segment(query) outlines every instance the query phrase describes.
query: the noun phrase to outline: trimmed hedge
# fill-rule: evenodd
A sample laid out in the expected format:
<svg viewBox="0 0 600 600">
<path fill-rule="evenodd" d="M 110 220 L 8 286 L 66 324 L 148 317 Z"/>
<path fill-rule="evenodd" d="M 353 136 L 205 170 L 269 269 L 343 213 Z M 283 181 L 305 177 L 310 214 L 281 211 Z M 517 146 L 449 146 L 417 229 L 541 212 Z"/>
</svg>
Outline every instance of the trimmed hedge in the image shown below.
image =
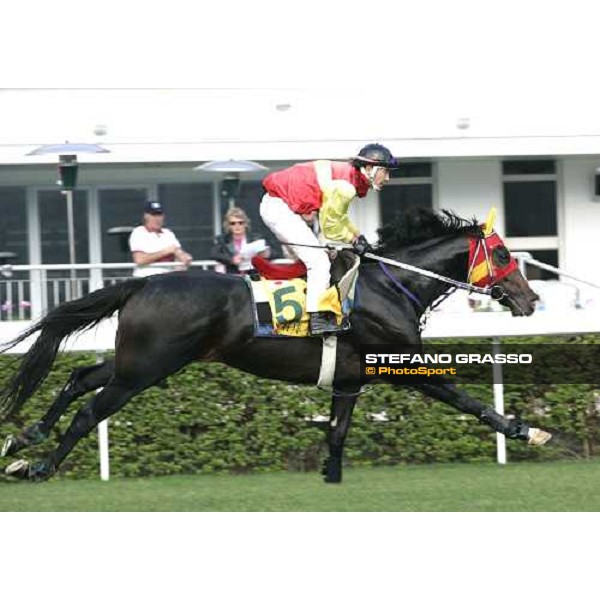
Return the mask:
<svg viewBox="0 0 600 600">
<path fill-rule="evenodd" d="M 132 399 L 128 405 L 111 417 L 109 426 L 111 475 L 125 477 L 223 471 L 234 472 L 288 470 L 317 470 L 326 454 L 324 431 L 309 423 L 315 415 L 329 415 L 330 395 L 313 387 L 293 385 L 260 379 L 222 365 L 195 363 L 169 379 L 168 389 L 153 388 Z M 360 398 L 346 446 L 346 460 L 353 465 L 379 465 L 457 461 L 490 462 L 495 461 L 495 433 L 475 419 L 411 390 L 378 385 L 365 392 Z M 531 448 L 522 442 L 507 440 L 510 460 L 545 460 L 568 457 L 588 457 L 598 454 L 599 387 L 591 385 L 505 385 L 505 411 L 538 426 L 562 432 L 560 443 L 541 448 Z M 59 357 L 51 374 L 38 393 L 26 403 L 20 414 L 0 425 L 0 440 L 39 419 L 52 402 L 74 368 L 96 362 L 95 354 L 73 353 Z M 98 476 L 97 436 L 95 432 L 80 442 L 61 468 L 61 476 L 73 478 Z M 86 399 L 82 399 L 63 417 L 47 442 L 22 453 L 29 459 L 42 457 L 58 444 L 72 417 Z M 466 385 L 466 391 L 488 404 L 492 404 L 492 385 Z M 9 377 L 11 357 L 0 356 L 0 389 Z M 558 339 L 543 338 L 544 343 L 599 342 L 592 336 Z M 540 342 L 542 338 L 527 338 L 526 343 Z M 380 422 L 377 415 L 385 415 L 388 421 Z"/>
</svg>

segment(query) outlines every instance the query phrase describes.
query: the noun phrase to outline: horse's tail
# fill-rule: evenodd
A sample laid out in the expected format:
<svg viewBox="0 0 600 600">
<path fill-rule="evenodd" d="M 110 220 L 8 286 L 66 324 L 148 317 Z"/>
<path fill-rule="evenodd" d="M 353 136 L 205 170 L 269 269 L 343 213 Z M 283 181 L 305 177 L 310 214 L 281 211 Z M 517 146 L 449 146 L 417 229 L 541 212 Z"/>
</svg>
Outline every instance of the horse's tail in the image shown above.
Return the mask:
<svg viewBox="0 0 600 600">
<path fill-rule="evenodd" d="M 0 394 L 0 415 L 5 417 L 19 410 L 27 399 L 34 393 L 46 378 L 53 364 L 62 341 L 73 334 L 91 328 L 124 306 L 131 296 L 143 287 L 148 281 L 143 278 L 134 278 L 96 291 L 82 298 L 62 304 L 58 306 L 16 338 L 8 343 L 0 345 L 0 354 L 14 347 L 39 331 L 39 337 L 22 359 L 19 368 L 6 387 Z"/>
</svg>

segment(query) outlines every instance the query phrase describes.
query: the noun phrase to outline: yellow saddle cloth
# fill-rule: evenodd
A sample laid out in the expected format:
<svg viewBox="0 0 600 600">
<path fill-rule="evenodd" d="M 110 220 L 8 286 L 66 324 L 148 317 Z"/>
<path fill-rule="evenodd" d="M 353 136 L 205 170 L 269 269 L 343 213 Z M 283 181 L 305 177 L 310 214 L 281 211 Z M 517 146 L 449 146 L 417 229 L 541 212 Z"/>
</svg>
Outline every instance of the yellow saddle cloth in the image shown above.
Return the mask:
<svg viewBox="0 0 600 600">
<path fill-rule="evenodd" d="M 252 281 L 252 290 L 255 303 L 268 302 L 272 319 L 273 333 L 277 335 L 304 337 L 309 335 L 309 316 L 306 310 L 306 290 L 307 284 L 305 279 L 298 278 L 287 280 L 268 280 Z M 337 285 L 329 287 L 319 300 L 318 311 L 330 311 L 335 314 L 339 325 L 344 317 L 350 314 L 354 298 L 354 290 L 360 261 L 356 260 L 355 265 L 345 273 L 341 280 Z"/>
<path fill-rule="evenodd" d="M 302 337 L 309 335 L 309 316 L 306 310 L 306 281 L 302 279 L 292 279 L 290 280 L 263 280 L 259 282 L 262 286 L 270 306 L 274 333 L 284 335 Z M 334 312 L 340 324 L 343 316 L 337 288 L 332 285 L 326 292 L 319 301 L 319 310 Z"/>
</svg>

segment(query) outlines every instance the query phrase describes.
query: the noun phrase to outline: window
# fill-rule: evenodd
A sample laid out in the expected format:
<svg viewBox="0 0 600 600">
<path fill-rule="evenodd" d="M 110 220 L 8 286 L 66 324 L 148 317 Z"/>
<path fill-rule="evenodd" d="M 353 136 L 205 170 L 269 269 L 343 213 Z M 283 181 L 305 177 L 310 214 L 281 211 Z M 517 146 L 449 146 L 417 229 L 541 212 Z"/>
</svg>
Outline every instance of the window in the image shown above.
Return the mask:
<svg viewBox="0 0 600 600">
<path fill-rule="evenodd" d="M 267 234 L 269 230 L 263 222 L 259 212 L 260 204 L 263 194 L 261 182 L 243 181 L 240 187 L 239 198 L 236 199 L 235 204 L 246 212 L 251 221 L 251 229 L 254 234 L 258 236 L 263 236 Z"/>
<path fill-rule="evenodd" d="M 263 194 L 262 182 L 258 181 L 242 181 L 240 190 L 239 197 L 236 201 L 236 205 L 243 209 L 251 220 L 251 232 L 257 237 L 265 238 L 272 251 L 271 258 L 277 258 L 282 256 L 281 246 L 279 241 L 264 223 L 260 215 L 260 204 Z"/>
<path fill-rule="evenodd" d="M 526 278 L 529 280 L 558 280 L 559 276 L 535 265 L 527 264 L 526 267 Z M 538 251 L 530 251 L 532 258 L 544 263 L 557 267 L 558 267 L 558 250 L 540 250 Z"/>
<path fill-rule="evenodd" d="M 196 260 L 204 260 L 209 259 L 210 251 L 214 241 L 213 208 L 213 183 L 177 183 L 175 184 L 162 184 L 158 186 L 158 196 L 164 207 L 166 218 L 166 226 L 172 229 L 185 251 L 189 252 Z"/>
<path fill-rule="evenodd" d="M 66 196 L 58 190 L 44 190 L 37 193 L 41 233 L 41 250 L 42 264 L 70 264 L 70 259 Z M 89 270 L 75 270 L 73 282 L 69 270 L 48 270 L 47 275 L 47 282 L 44 290 L 45 298 L 42 303 L 50 309 L 74 297 L 83 295 L 89 292 Z M 89 263 L 88 208 L 88 195 L 86 190 L 76 190 L 73 195 L 73 207 L 75 250 L 75 263 Z"/>
<path fill-rule="evenodd" d="M 526 251 L 531 253 L 534 258 L 558 267 L 558 236 L 557 185 L 556 164 L 554 160 L 511 160 L 502 163 L 506 243 L 512 251 Z M 554 279 L 556 276 L 537 267 L 528 266 L 527 274 L 530 279 Z"/>
<path fill-rule="evenodd" d="M 1 271 L 1 264 L 25 264 L 29 263 L 26 203 L 26 193 L 23 187 L 7 187 L 0 187 L 0 213 L 2 217 L 0 221 L 0 253 L 7 253 L 4 257 L 0 258 L 0 321 L 6 320 L 31 318 L 30 309 L 30 287 L 28 273 L 14 273 L 10 276 L 4 276 Z"/>
<path fill-rule="evenodd" d="M 557 230 L 556 181 L 549 181 L 512 182 L 504 182 L 504 200 L 506 235 L 514 237 L 556 236 Z"/>
<path fill-rule="evenodd" d="M 390 175 L 391 179 L 422 178 L 432 178 L 432 164 L 427 162 L 421 162 L 419 163 L 402 163 L 396 168 L 391 170 Z"/>
<path fill-rule="evenodd" d="M 69 244 L 67 220 L 67 202 L 65 197 L 59 190 L 45 190 L 38 192 L 38 200 L 41 229 L 41 250 L 42 262 L 46 264 L 69 264 Z M 87 191 L 77 190 L 74 194 L 73 205 L 74 219 L 75 253 L 77 263 L 89 263 L 88 224 L 88 214 Z"/>
<path fill-rule="evenodd" d="M 128 244 L 129 234 L 110 235 L 107 230 L 117 227 L 134 227 L 142 223 L 144 205 L 149 196 L 149 189 L 141 187 L 128 188 L 100 189 L 98 193 L 100 209 L 102 244 L 102 261 L 108 263 L 131 262 L 131 256 Z"/>
<path fill-rule="evenodd" d="M 554 175 L 556 172 L 556 165 L 554 160 L 509 160 L 503 162 L 503 175 L 507 176 L 516 175 Z"/>
<path fill-rule="evenodd" d="M 26 193 L 24 187 L 0 187 L 0 214 L 2 214 L 2 219 L 0 219 L 0 252 L 8 252 L 16 254 L 16 256 L 7 261 L 13 264 L 26 264 L 29 262 L 28 241 L 26 205 Z"/>
<path fill-rule="evenodd" d="M 431 163 L 403 163 L 397 169 L 393 169 L 390 174 L 390 181 L 386 183 L 379 195 L 380 203 L 380 218 L 382 224 L 389 222 L 398 214 L 402 214 L 405 210 L 416 207 L 431 209 L 433 205 L 433 190 L 432 167 Z"/>
</svg>

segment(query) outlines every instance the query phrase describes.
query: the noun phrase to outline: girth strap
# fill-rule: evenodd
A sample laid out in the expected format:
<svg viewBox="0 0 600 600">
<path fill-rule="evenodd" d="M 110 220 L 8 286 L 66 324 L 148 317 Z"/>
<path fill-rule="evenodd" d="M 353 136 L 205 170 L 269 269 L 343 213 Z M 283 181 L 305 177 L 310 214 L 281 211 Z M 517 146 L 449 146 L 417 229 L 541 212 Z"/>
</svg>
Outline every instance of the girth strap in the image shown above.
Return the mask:
<svg viewBox="0 0 600 600">
<path fill-rule="evenodd" d="M 317 386 L 320 388 L 331 388 L 335 373 L 337 349 L 337 336 L 333 335 L 326 335 L 323 337 L 322 348 L 322 353 L 321 366 Z"/>
</svg>

